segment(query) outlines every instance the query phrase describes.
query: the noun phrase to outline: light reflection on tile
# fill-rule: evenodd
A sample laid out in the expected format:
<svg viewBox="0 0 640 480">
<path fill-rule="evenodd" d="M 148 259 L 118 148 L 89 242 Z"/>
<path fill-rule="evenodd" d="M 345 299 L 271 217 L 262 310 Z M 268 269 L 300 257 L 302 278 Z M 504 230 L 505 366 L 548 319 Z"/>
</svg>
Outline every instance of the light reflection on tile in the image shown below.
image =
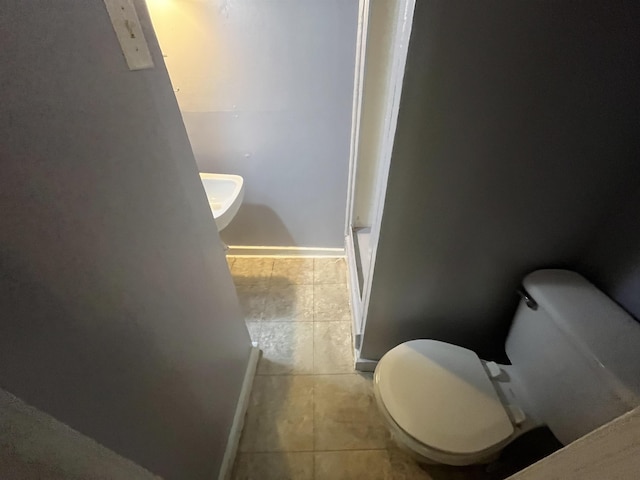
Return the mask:
<svg viewBox="0 0 640 480">
<path fill-rule="evenodd" d="M 260 321 L 263 316 L 268 295 L 268 285 L 241 285 L 236 287 L 239 302 L 245 321 Z"/>
<path fill-rule="evenodd" d="M 347 272 L 345 258 L 335 258 L 330 257 L 326 258 L 314 258 L 314 284 L 347 284 Z"/>
<path fill-rule="evenodd" d="M 314 277 L 313 270 L 315 261 L 311 258 L 275 258 L 274 263 L 271 280 L 271 284 L 280 284 L 284 285 L 291 284 L 313 284 Z"/>
<path fill-rule="evenodd" d="M 314 321 L 320 322 L 323 321 L 351 321 L 351 315 L 348 294 L 346 285 L 332 284 L 314 284 L 313 304 L 314 316 Z"/>
<path fill-rule="evenodd" d="M 257 373 L 260 375 L 309 374 L 313 372 L 313 323 L 307 322 L 292 322 L 288 323 L 276 322 L 261 322 L 260 344 L 263 354 L 259 364 Z"/>
<path fill-rule="evenodd" d="M 260 322 L 248 321 L 246 324 L 249 334 L 251 338 L 252 342 L 257 343 L 259 344 L 260 340 L 261 326 L 262 326 Z"/>
<path fill-rule="evenodd" d="M 235 285 L 265 285 L 269 283 L 273 267 L 274 259 L 267 257 L 242 257 L 240 256 L 235 258 L 231 270 L 232 275 Z"/>
</svg>

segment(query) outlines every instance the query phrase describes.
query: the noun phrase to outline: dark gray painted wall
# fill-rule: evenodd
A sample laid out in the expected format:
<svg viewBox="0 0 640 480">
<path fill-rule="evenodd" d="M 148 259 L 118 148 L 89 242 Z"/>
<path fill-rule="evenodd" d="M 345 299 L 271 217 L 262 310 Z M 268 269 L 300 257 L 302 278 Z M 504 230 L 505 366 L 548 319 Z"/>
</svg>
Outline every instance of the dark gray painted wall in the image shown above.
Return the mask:
<svg viewBox="0 0 640 480">
<path fill-rule="evenodd" d="M 136 72 L 128 71 L 102 0 L 5 2 L 0 19 L 2 46 L 0 50 L 0 157 L 2 161 L 0 188 L 0 386 L 120 454 L 166 478 L 212 478 L 221 461 L 251 347 L 218 236 L 197 173 L 197 169 L 143 1 L 136 2 L 156 65 L 155 69 Z"/>
<path fill-rule="evenodd" d="M 513 293 L 523 275 L 539 267 L 573 267 L 605 219 L 618 208 L 638 180 L 640 109 L 638 81 L 640 51 L 639 12 L 636 2 L 473 2 L 419 1 L 416 8 L 377 259 L 361 356 L 376 359 L 399 342 L 427 336 L 473 348 L 484 357 L 501 357 L 504 339 L 518 298 Z"/>
<path fill-rule="evenodd" d="M 640 216 L 639 212 L 640 200 L 640 186 L 634 194 L 627 198 L 617 211 L 613 212 L 608 220 L 596 234 L 590 244 L 581 257 L 578 268 L 584 275 L 616 301 L 640 322 Z"/>
</svg>

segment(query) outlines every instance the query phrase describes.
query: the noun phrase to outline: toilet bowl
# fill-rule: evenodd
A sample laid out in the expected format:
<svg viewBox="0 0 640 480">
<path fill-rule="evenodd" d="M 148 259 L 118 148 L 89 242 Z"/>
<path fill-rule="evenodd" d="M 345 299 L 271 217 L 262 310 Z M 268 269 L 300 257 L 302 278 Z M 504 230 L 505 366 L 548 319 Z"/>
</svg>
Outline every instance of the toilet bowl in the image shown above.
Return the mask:
<svg viewBox="0 0 640 480">
<path fill-rule="evenodd" d="M 396 441 L 423 463 L 440 463 L 459 466 L 491 462 L 506 445 L 525 432 L 541 424 L 527 414 L 514 400 L 514 385 L 506 371 L 509 367 L 482 361 L 472 350 L 435 340 L 414 340 L 400 345 L 388 352 L 378 364 L 374 376 L 374 391 L 379 408 L 388 427 Z"/>
<path fill-rule="evenodd" d="M 564 445 L 640 405 L 640 367 L 635 354 L 640 350 L 640 325 L 614 302 L 577 273 L 564 270 L 541 270 L 529 274 L 523 281 L 522 300 L 515 315 L 506 343 L 506 350 L 511 366 L 483 361 L 472 350 L 432 339 L 412 340 L 396 346 L 380 358 L 374 374 L 374 391 L 378 406 L 395 440 L 422 462 L 460 466 L 490 462 L 497 458 L 506 445 L 529 430 L 545 424 Z"/>
</svg>

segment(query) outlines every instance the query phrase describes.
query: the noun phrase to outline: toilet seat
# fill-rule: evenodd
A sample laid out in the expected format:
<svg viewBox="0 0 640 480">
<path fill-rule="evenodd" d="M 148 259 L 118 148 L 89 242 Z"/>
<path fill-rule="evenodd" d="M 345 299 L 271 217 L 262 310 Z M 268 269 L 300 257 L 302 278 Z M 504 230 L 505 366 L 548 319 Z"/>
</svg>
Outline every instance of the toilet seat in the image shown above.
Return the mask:
<svg viewBox="0 0 640 480">
<path fill-rule="evenodd" d="M 448 459 L 460 456 L 460 464 L 467 464 L 466 460 L 498 451 L 512 436 L 514 429 L 509 417 L 478 356 L 471 350 L 450 344 L 433 340 L 414 340 L 400 345 L 388 352 L 378 363 L 374 378 L 376 394 L 387 417 L 412 441 L 419 443 L 414 450 L 419 449 L 435 452 Z"/>
</svg>

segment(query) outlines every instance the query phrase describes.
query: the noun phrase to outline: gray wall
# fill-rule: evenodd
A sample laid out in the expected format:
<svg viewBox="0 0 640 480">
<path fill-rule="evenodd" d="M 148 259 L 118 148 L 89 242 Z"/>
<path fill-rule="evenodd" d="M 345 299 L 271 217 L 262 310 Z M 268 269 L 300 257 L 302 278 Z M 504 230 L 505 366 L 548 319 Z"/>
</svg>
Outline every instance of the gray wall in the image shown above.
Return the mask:
<svg viewBox="0 0 640 480">
<path fill-rule="evenodd" d="M 0 139 L 0 206 L 0 387 L 164 478 L 211 478 L 220 465 L 251 347 L 228 270 L 166 70 L 142 0 L 136 2 L 156 66 L 153 70 L 129 72 L 102 0 L 51 2 L 6 2 L 0 19 L 3 47 L 0 51 Z"/>
<path fill-rule="evenodd" d="M 156 476 L 55 419 L 47 414 L 28 405 L 0 388 L 0 477 L 9 480 L 43 479 L 50 480 L 112 480 L 116 479 L 139 480 L 160 480 Z"/>
<path fill-rule="evenodd" d="M 487 357 L 502 358 L 504 340 L 517 300 L 514 291 L 525 273 L 541 267 L 575 267 L 593 236 L 638 184 L 640 109 L 638 82 L 640 50 L 639 11 L 636 2 L 474 2 L 418 1 L 416 7 L 371 298 L 362 351 L 363 358 L 378 358 L 394 345 L 413 338 L 430 337 L 464 345 Z"/>
<path fill-rule="evenodd" d="M 241 174 L 246 181 L 244 203 L 234 221 L 221 234 L 229 245 L 265 245 L 319 247 L 343 247 L 349 152 L 358 0 L 250 0 L 194 2 L 177 0 L 166 4 L 151 5 L 153 18 L 189 136 L 201 172 Z"/>
<path fill-rule="evenodd" d="M 636 318 L 640 322 L 640 216 L 638 211 L 640 203 L 640 185 L 635 193 L 626 198 L 618 210 L 612 212 L 608 220 L 596 234 L 586 250 L 581 256 L 578 267 L 581 272 Z M 636 180 L 640 183 L 640 174 L 636 174 Z"/>
</svg>

